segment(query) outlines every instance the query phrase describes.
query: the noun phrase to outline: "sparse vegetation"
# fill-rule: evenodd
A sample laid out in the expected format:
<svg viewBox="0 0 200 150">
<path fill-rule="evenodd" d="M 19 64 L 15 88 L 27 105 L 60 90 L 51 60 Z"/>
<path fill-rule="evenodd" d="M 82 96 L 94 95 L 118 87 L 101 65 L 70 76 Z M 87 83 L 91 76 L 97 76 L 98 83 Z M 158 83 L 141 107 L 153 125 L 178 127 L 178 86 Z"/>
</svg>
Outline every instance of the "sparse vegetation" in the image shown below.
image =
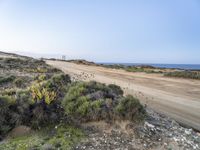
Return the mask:
<svg viewBox="0 0 200 150">
<path fill-rule="evenodd" d="M 138 72 L 153 73 L 163 73 L 164 71 L 164 70 L 156 68 L 152 66 L 148 65 L 140 65 L 130 66 L 118 64 L 114 64 L 110 65 L 101 64 L 100 66 L 102 66 L 108 68 L 116 69 L 120 69 L 130 72 Z"/>
<path fill-rule="evenodd" d="M 4 150 L 23 150 L 32 149 L 36 150 L 41 149 L 49 149 L 47 150 L 53 149 L 57 149 L 66 150 L 71 149 L 71 148 L 74 144 L 79 142 L 80 140 L 84 138 L 84 132 L 76 127 L 59 124 L 60 125 L 54 126 L 46 127 L 40 130 L 34 131 L 32 134 L 24 136 L 11 139 L 2 144 L 0 144 L 0 149 Z"/>
<path fill-rule="evenodd" d="M 103 84 L 92 81 L 93 82 L 71 82 L 69 75 L 64 75 L 61 71 L 53 68 L 47 65 L 41 60 L 36 60 L 29 58 L 20 59 L 12 58 L 3 58 L 5 59 L 0 59 L 1 69 L 3 73 L 0 79 L 1 88 L 0 95 L 0 141 L 13 129 L 21 125 L 30 127 L 35 131 L 30 135 L 9 140 L 9 141 L 1 145 L 0 144 L 0 149 L 26 149 L 30 148 L 37 149 L 46 146 L 55 149 L 70 149 L 74 143 L 75 143 L 83 137 L 83 132 L 79 129 L 69 126 L 78 123 L 93 121 L 104 120 L 110 122 L 118 119 L 122 120 L 127 119 L 135 122 L 140 121 L 145 117 L 145 112 L 142 105 L 140 105 L 139 101 L 131 97 L 124 98 L 122 89 L 120 87 L 113 84 L 107 86 Z M 50 132 L 54 133 L 52 138 L 49 138 Z M 70 137 L 65 135 L 70 133 Z"/>
<path fill-rule="evenodd" d="M 95 66 L 98 65 L 93 62 L 82 59 L 77 59 L 75 60 L 61 60 L 63 61 L 72 62 L 78 64 L 91 65 Z M 50 60 L 54 60 L 56 59 L 52 59 Z"/>
<path fill-rule="evenodd" d="M 0 76 L 0 85 L 5 84 L 11 82 L 15 80 L 15 76 L 11 75 L 10 76 L 4 77 Z"/>
<path fill-rule="evenodd" d="M 22 88 L 25 86 L 25 80 L 21 78 L 17 78 L 14 80 L 14 84 L 17 86 L 15 87 Z"/>
<path fill-rule="evenodd" d="M 64 91 L 69 81 L 69 76 L 61 74 L 60 75 L 61 71 L 54 69 L 47 65 L 42 61 L 31 59 L 22 59 L 8 58 L 0 59 L 0 63 L 3 65 L 2 71 L 3 73 L 0 79 L 2 84 L 0 94 L 1 95 L 0 100 L 1 105 L 0 110 L 1 113 L 0 126 L 1 129 L 0 134 L 1 137 L 5 136 L 10 130 L 16 126 L 21 125 L 25 125 L 30 126 L 34 128 L 39 128 L 49 124 L 49 122 L 58 122 L 62 113 L 62 108 L 58 111 L 60 103 L 59 100 L 62 99 L 62 95 L 64 98 Z M 42 67 L 49 71 L 44 74 L 39 71 L 34 74 L 30 74 L 29 72 L 26 72 L 26 68 L 34 69 L 35 66 Z M 16 76 L 19 71 L 21 76 Z M 9 68 L 9 72 L 7 72 L 6 68 Z M 7 76 L 11 71 L 11 75 Z M 54 103 L 53 100 L 57 100 Z M 53 70 L 55 72 L 50 72 Z M 42 103 L 45 102 L 45 104 Z"/>
<path fill-rule="evenodd" d="M 200 79 L 200 72 L 198 71 L 177 71 L 173 72 L 169 72 L 164 74 L 165 76 L 172 77 L 186 78 L 195 79 Z"/>
</svg>

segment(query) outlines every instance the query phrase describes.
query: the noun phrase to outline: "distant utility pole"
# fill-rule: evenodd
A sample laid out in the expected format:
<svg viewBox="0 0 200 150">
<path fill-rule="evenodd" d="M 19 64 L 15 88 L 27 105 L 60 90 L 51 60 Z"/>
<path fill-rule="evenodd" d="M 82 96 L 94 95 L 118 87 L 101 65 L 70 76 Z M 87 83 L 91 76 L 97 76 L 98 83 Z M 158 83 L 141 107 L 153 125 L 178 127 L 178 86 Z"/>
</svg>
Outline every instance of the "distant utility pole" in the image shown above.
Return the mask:
<svg viewBox="0 0 200 150">
<path fill-rule="evenodd" d="M 62 55 L 62 60 L 66 60 L 66 56 L 64 55 Z"/>
</svg>

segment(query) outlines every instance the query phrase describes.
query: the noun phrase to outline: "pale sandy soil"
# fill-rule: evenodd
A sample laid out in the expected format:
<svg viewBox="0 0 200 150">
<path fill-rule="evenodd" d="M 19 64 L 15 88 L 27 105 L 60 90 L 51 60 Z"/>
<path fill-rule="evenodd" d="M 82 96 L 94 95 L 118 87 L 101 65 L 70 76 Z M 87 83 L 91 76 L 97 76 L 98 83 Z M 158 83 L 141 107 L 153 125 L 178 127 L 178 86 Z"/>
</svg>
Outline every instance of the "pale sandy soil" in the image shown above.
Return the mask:
<svg viewBox="0 0 200 150">
<path fill-rule="evenodd" d="M 9 55 L 4 54 L 0 54 L 0 58 L 16 58 L 16 57 Z"/>
<path fill-rule="evenodd" d="M 24 59 L 24 57 L 23 56 L 10 54 L 9 53 L 7 54 L 3 52 L 0 51 L 0 58 L 19 58 Z"/>
<path fill-rule="evenodd" d="M 48 60 L 47 63 L 62 70 L 66 73 L 71 75 L 73 78 L 77 78 L 81 80 L 87 80 L 85 81 L 93 80 L 104 83 L 109 84 L 115 84 L 120 86 L 124 90 L 125 94 L 130 94 L 134 96 L 139 98 L 143 103 L 157 111 L 165 114 L 179 122 L 190 127 L 192 127 L 200 131 L 200 81 L 198 80 L 183 79 L 177 78 L 170 78 L 164 77 L 160 74 L 133 73 L 128 72 L 121 70 L 110 69 L 101 67 L 81 65 L 77 65 L 77 64 L 60 61 L 52 61 Z"/>
</svg>

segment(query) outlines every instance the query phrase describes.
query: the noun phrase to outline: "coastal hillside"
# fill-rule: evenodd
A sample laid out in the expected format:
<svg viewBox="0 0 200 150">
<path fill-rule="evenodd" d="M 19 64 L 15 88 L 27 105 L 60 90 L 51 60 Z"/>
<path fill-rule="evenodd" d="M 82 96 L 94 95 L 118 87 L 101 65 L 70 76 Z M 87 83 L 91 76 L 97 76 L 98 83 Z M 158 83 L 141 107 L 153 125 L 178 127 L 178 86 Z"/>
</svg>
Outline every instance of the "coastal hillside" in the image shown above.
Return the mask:
<svg viewBox="0 0 200 150">
<path fill-rule="evenodd" d="M 124 93 L 123 89 L 114 84 L 105 84 L 94 81 L 81 81 L 78 76 L 75 78 L 69 74 L 65 74 L 64 72 L 45 63 L 45 61 L 16 55 L 2 54 L 0 58 L 0 104 L 0 149 L 11 150 L 28 150 L 32 149 L 36 150 L 79 149 L 133 149 L 143 150 L 150 149 L 200 149 L 200 134 L 192 129 L 183 127 L 175 121 L 161 114 L 155 112 L 150 108 L 141 103 L 140 99 Z"/>
<path fill-rule="evenodd" d="M 17 58 L 26 59 L 30 58 L 31 59 L 30 57 L 26 56 L 19 55 L 14 53 L 9 53 L 0 51 L 0 57 L 3 58 Z"/>
</svg>

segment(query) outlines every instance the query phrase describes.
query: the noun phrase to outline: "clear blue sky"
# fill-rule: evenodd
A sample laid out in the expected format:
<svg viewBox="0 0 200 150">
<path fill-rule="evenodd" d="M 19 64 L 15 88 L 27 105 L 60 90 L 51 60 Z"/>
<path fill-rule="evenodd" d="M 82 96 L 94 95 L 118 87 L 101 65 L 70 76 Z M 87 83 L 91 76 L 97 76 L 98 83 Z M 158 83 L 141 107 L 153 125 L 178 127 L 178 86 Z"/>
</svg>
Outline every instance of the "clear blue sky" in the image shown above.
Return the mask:
<svg viewBox="0 0 200 150">
<path fill-rule="evenodd" d="M 57 54 L 64 54 L 69 58 L 81 58 L 101 62 L 128 62 L 151 63 L 193 63 L 200 64 L 200 0 L 111 0 L 0 0 L 0 50 L 7 51 L 20 51 L 30 53 Z"/>
</svg>

